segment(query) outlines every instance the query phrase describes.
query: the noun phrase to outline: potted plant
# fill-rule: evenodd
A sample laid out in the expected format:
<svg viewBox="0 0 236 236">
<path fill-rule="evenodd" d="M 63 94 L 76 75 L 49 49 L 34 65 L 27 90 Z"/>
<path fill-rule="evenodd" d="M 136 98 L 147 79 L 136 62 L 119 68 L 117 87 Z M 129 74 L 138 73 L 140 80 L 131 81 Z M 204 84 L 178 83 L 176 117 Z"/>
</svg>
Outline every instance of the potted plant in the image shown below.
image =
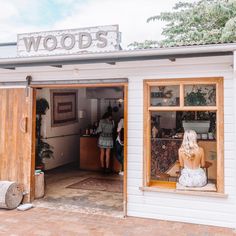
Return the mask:
<svg viewBox="0 0 236 236">
<path fill-rule="evenodd" d="M 53 153 L 52 149 L 53 147 L 46 142 L 42 140 L 41 132 L 42 120 L 42 115 L 45 115 L 49 107 L 48 101 L 44 98 L 41 98 L 36 101 L 36 145 L 36 169 L 44 169 L 44 160 L 47 159 L 51 158 L 53 157 Z"/>
<path fill-rule="evenodd" d="M 203 92 L 201 88 L 195 88 L 197 89 L 193 90 L 189 93 L 188 92 L 185 98 L 185 104 L 188 106 L 203 106 L 207 104 L 207 101 L 205 97 L 206 95 L 207 94 Z"/>
<path fill-rule="evenodd" d="M 185 101 L 185 105 L 190 106 L 207 106 L 207 105 L 215 102 L 216 92 L 215 87 L 209 88 L 206 87 L 204 88 L 200 86 L 193 86 L 193 87 L 192 91 L 191 91 L 186 94 Z M 184 129 L 194 129 L 196 132 L 201 133 L 208 133 L 208 132 L 213 124 L 212 120 L 209 114 L 205 113 L 198 113 L 196 110 L 194 113 L 194 119 L 191 119 L 183 120 L 183 125 Z"/>
<path fill-rule="evenodd" d="M 187 92 L 185 99 L 185 105 L 190 106 L 205 106 L 215 102 L 216 96 L 216 90 L 214 86 L 210 87 L 193 86 L 192 90 L 189 92 Z"/>
</svg>

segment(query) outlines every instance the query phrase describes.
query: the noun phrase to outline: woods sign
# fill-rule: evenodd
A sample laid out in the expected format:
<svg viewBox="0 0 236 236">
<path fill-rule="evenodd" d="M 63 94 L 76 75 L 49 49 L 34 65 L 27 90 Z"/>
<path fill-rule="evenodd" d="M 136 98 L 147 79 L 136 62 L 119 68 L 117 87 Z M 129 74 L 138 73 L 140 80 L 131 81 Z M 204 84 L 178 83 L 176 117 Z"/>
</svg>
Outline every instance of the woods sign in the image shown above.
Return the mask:
<svg viewBox="0 0 236 236">
<path fill-rule="evenodd" d="M 74 29 L 57 31 L 43 32 L 30 33 L 22 34 L 18 34 L 17 39 L 17 54 L 19 57 L 32 56 L 45 56 L 50 55 L 73 54 L 95 52 L 113 51 L 119 49 L 120 39 L 120 34 L 118 29 L 118 25 L 111 25 L 109 26 L 102 26 L 79 29 Z"/>
</svg>

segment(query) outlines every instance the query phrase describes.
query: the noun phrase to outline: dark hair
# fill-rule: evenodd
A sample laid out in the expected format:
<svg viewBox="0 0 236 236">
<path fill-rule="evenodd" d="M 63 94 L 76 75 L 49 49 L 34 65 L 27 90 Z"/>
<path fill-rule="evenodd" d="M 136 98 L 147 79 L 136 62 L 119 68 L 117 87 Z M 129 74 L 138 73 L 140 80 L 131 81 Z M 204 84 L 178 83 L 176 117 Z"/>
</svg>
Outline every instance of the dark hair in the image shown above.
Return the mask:
<svg viewBox="0 0 236 236">
<path fill-rule="evenodd" d="M 110 117 L 111 115 L 112 117 L 112 113 L 111 112 L 107 112 L 103 114 L 105 115 L 102 116 L 102 119 L 106 119 Z"/>
</svg>

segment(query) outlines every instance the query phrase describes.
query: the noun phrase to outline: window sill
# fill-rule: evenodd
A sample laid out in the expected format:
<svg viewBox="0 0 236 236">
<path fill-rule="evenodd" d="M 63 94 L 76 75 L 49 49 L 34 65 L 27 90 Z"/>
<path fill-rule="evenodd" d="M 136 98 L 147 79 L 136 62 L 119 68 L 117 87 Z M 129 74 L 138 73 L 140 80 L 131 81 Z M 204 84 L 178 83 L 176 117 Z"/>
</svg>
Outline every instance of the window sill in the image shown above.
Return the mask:
<svg viewBox="0 0 236 236">
<path fill-rule="evenodd" d="M 215 192 L 205 192 L 195 191 L 183 190 L 179 190 L 168 188 L 170 189 L 166 188 L 150 187 L 139 187 L 140 190 L 146 192 L 154 192 L 171 193 L 183 195 L 201 196 L 208 197 L 225 198 L 229 197 L 228 196 L 228 194 L 221 193 Z"/>
</svg>

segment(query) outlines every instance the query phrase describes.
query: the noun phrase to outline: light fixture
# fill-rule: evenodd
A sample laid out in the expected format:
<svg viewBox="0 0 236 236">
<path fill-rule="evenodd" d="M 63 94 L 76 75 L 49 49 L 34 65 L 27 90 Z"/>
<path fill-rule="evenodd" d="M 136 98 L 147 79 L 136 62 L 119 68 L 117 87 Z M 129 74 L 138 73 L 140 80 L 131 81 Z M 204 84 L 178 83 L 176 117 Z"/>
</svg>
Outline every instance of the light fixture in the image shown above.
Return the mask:
<svg viewBox="0 0 236 236">
<path fill-rule="evenodd" d="M 56 65 L 51 65 L 51 67 L 62 68 L 63 66 L 59 64 L 54 64 Z"/>
<path fill-rule="evenodd" d="M 2 67 L 2 69 L 13 70 L 17 69 L 14 67 Z"/>
<path fill-rule="evenodd" d="M 79 109 L 78 114 L 79 119 L 83 119 L 86 118 L 86 111 L 84 110 L 80 110 Z"/>
<path fill-rule="evenodd" d="M 172 57 L 168 59 L 172 62 L 175 62 L 176 60 L 176 58 Z"/>
<path fill-rule="evenodd" d="M 107 64 L 112 65 L 116 65 L 116 62 L 112 61 L 110 62 L 106 62 Z"/>
</svg>

